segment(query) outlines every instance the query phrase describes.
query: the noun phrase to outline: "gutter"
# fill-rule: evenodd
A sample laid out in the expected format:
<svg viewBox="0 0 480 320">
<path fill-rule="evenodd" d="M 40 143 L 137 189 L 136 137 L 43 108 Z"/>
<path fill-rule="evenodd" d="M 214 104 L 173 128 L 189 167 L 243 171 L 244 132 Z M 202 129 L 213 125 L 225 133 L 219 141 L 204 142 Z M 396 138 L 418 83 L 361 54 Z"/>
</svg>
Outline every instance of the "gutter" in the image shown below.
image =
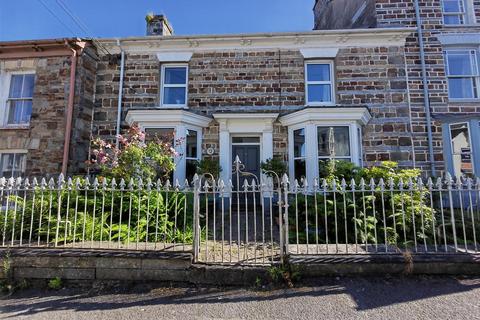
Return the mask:
<svg viewBox="0 0 480 320">
<path fill-rule="evenodd" d="M 71 60 L 69 91 L 66 120 L 65 136 L 64 145 L 62 165 L 61 173 L 65 176 L 67 172 L 69 157 L 69 152 L 71 136 L 72 128 L 75 91 L 76 68 L 78 57 L 77 51 L 73 48 L 67 40 L 65 40 L 65 45 L 72 51 Z"/>
<path fill-rule="evenodd" d="M 434 155 L 433 147 L 432 126 L 430 106 L 429 93 L 427 78 L 425 58 L 425 54 L 423 38 L 422 26 L 422 22 L 420 14 L 420 10 L 418 0 L 414 1 L 415 8 L 416 20 L 420 51 L 421 69 L 422 73 L 423 91 L 425 112 L 426 116 L 427 128 L 428 141 L 429 157 L 431 169 L 432 176 L 436 178 L 436 171 Z"/>
<path fill-rule="evenodd" d="M 120 49 L 121 53 L 121 63 L 120 78 L 119 89 L 118 98 L 117 113 L 116 134 L 116 147 L 118 150 L 119 146 L 119 137 L 121 130 L 121 120 L 122 108 L 123 90 L 124 72 L 125 52 L 121 46 L 120 41 L 120 39 L 117 39 L 117 45 Z"/>
</svg>

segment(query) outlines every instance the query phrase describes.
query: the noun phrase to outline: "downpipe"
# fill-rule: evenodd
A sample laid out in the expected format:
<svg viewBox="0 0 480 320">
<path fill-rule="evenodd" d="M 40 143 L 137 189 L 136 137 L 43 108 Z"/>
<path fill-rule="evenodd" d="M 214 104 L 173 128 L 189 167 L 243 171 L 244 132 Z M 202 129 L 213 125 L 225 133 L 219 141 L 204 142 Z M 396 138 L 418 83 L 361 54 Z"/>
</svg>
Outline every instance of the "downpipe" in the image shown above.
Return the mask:
<svg viewBox="0 0 480 320">
<path fill-rule="evenodd" d="M 433 146 L 432 128 L 429 94 L 426 69 L 425 55 L 422 26 L 422 20 L 420 15 L 420 11 L 419 4 L 418 0 L 414 0 L 416 19 L 418 39 L 419 39 L 420 55 L 422 75 L 423 88 L 424 104 L 426 117 L 428 141 L 429 155 L 432 176 L 436 178 L 436 171 Z"/>
<path fill-rule="evenodd" d="M 118 150 L 119 146 L 119 137 L 121 130 L 121 125 L 122 105 L 123 93 L 124 71 L 125 57 L 125 53 L 122 47 L 119 39 L 117 39 L 117 45 L 119 46 L 121 53 L 120 79 L 119 88 L 118 99 L 117 112 L 116 133 L 116 147 Z"/>
</svg>

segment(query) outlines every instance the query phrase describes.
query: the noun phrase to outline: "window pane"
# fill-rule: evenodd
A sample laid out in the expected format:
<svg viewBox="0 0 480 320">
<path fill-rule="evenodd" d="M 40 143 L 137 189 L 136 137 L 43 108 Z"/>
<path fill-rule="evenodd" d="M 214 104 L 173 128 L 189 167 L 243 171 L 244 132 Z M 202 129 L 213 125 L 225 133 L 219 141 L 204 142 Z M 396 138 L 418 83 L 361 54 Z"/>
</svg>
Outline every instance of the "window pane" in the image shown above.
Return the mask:
<svg viewBox="0 0 480 320">
<path fill-rule="evenodd" d="M 31 98 L 33 97 L 34 83 L 34 74 L 25 74 L 24 77 L 23 87 L 22 96 L 24 98 Z"/>
<path fill-rule="evenodd" d="M 308 102 L 330 102 L 332 101 L 331 94 L 331 86 L 329 85 L 308 85 Z"/>
<path fill-rule="evenodd" d="M 32 100 L 14 100 L 9 102 L 8 120 L 7 124 L 29 124 L 31 116 L 32 108 Z"/>
<path fill-rule="evenodd" d="M 232 137 L 232 143 L 258 143 L 260 142 L 260 138 L 258 137 Z"/>
<path fill-rule="evenodd" d="M 448 25 L 458 25 L 463 23 L 463 20 L 460 15 L 448 15 L 444 16 L 444 23 Z"/>
<path fill-rule="evenodd" d="M 294 156 L 295 158 L 304 157 L 306 156 L 305 147 L 306 146 L 305 141 L 305 129 L 294 130 Z"/>
<path fill-rule="evenodd" d="M 318 133 L 318 156 L 323 157 L 328 157 L 332 156 L 336 158 L 350 156 L 350 148 L 349 131 L 349 127 L 318 127 L 317 131 Z"/>
<path fill-rule="evenodd" d="M 186 84 L 186 68 L 184 67 L 168 67 L 170 68 L 165 68 L 165 74 L 164 83 L 167 84 Z"/>
<path fill-rule="evenodd" d="M 186 157 L 189 158 L 196 158 L 198 157 L 197 146 L 197 132 L 193 130 L 187 130 L 186 147 Z"/>
<path fill-rule="evenodd" d="M 3 154 L 1 157 L 1 175 L 4 177 L 17 177 L 23 175 L 24 171 L 24 166 L 25 154 Z"/>
<path fill-rule="evenodd" d="M 23 75 L 12 75 L 11 78 L 9 96 L 9 98 L 21 98 L 22 96 L 22 89 L 23 79 Z"/>
<path fill-rule="evenodd" d="M 474 90 L 475 84 L 475 80 L 472 78 L 448 78 L 449 90 L 449 98 L 476 98 L 476 90 Z"/>
<path fill-rule="evenodd" d="M 151 141 L 155 139 L 158 139 L 164 142 L 171 143 L 173 146 L 174 140 L 174 129 L 172 128 L 150 128 L 145 130 L 146 135 L 146 139 L 147 141 Z"/>
<path fill-rule="evenodd" d="M 307 81 L 330 81 L 330 65 L 328 64 L 307 64 Z"/>
<path fill-rule="evenodd" d="M 303 159 L 296 159 L 298 160 L 294 160 L 294 169 L 295 179 L 297 179 L 299 180 L 306 177 L 306 161 Z"/>
<path fill-rule="evenodd" d="M 472 57 L 471 53 L 467 51 L 463 53 L 460 52 L 456 53 L 447 53 L 448 65 L 448 71 L 449 75 L 476 75 L 477 73 L 474 66 L 472 64 L 472 60 L 476 57 Z"/>
<path fill-rule="evenodd" d="M 175 88 L 177 87 L 171 88 L 167 87 L 165 88 L 164 89 L 164 99 L 163 103 L 169 105 L 184 105 L 185 103 L 185 98 L 186 92 L 185 88 Z"/>
<path fill-rule="evenodd" d="M 462 0 L 443 0 L 443 11 L 446 12 L 461 12 L 463 11 L 462 6 L 461 4 Z"/>
<path fill-rule="evenodd" d="M 459 124 L 451 125 L 450 128 L 452 148 L 452 153 L 454 172 L 454 174 L 457 178 L 463 175 L 472 176 L 473 172 L 472 158 L 468 126 L 465 122 L 464 124 Z"/>
<path fill-rule="evenodd" d="M 190 184 L 192 182 L 197 169 L 197 164 L 198 164 L 197 160 L 186 160 L 186 178 Z"/>
</svg>

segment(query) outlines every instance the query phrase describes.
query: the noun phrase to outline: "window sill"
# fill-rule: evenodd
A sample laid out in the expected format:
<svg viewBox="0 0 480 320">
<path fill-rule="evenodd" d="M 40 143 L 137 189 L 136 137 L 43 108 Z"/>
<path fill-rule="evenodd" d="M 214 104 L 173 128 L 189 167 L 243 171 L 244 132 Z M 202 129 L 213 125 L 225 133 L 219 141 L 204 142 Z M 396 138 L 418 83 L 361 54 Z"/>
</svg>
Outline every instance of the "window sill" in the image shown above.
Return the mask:
<svg viewBox="0 0 480 320">
<path fill-rule="evenodd" d="M 476 24 L 470 23 L 468 24 L 455 24 L 457 25 L 443 24 L 444 29 L 445 28 L 472 28 L 479 27 L 480 25 L 480 24 Z"/>
<path fill-rule="evenodd" d="M 471 99 L 449 99 L 449 104 L 453 104 L 457 105 L 464 104 L 476 104 L 480 103 L 480 99 L 478 98 L 475 98 Z"/>
<path fill-rule="evenodd" d="M 28 130 L 30 129 L 30 125 L 11 125 L 7 126 L 0 126 L 0 130 Z"/>
<path fill-rule="evenodd" d="M 307 103 L 306 106 L 309 107 L 336 107 L 337 105 L 335 103 L 331 102 L 327 103 Z"/>
</svg>

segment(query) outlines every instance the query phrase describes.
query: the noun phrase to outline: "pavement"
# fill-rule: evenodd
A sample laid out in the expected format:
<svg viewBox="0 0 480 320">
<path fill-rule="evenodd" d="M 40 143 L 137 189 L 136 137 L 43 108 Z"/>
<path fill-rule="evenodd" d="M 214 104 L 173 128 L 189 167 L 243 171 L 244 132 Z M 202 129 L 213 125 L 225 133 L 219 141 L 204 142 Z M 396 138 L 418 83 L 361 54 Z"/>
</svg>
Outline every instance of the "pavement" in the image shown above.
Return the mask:
<svg viewBox="0 0 480 320">
<path fill-rule="evenodd" d="M 54 291 L 43 289 L 27 289 L 0 300 L 0 319 L 168 319 L 383 319 L 480 319 L 480 277 L 332 277 L 316 279 L 314 283 L 304 284 L 292 289 L 253 289 L 198 287 L 168 287 L 151 283 L 126 286 L 122 285 L 97 286 L 93 288 L 71 288 Z"/>
</svg>

